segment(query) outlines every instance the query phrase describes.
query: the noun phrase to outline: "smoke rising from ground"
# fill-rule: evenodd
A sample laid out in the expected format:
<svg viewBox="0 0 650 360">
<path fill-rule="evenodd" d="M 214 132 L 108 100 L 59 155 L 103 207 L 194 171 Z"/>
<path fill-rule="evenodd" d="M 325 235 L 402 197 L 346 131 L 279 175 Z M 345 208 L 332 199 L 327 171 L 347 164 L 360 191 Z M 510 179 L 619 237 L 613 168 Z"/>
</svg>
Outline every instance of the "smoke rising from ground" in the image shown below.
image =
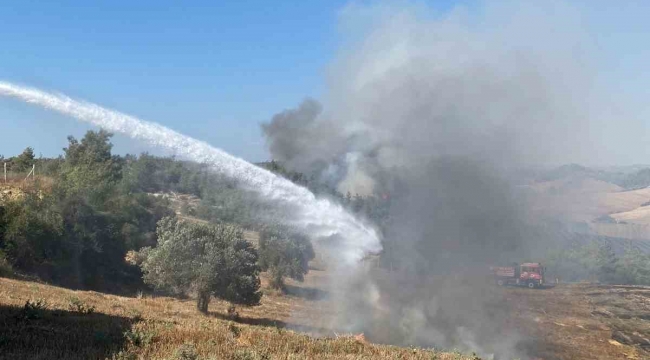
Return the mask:
<svg viewBox="0 0 650 360">
<path fill-rule="evenodd" d="M 374 341 L 467 349 L 500 357 L 526 356 L 521 337 L 507 326 L 508 312 L 483 276 L 487 264 L 528 260 L 531 254 L 526 236 L 526 204 L 519 200 L 510 177 L 520 166 L 582 160 L 589 154 L 590 76 L 580 19 L 574 9 L 561 3 L 543 2 L 483 3 L 478 13 L 457 9 L 441 16 L 423 5 L 348 6 L 341 14 L 344 31 L 349 35 L 339 57 L 329 69 L 328 89 L 322 105 L 309 98 L 296 108 L 278 114 L 262 127 L 273 158 L 285 162 L 291 169 L 318 175 L 323 181 L 336 185 L 341 192 L 366 194 L 391 193 L 390 218 L 384 226 L 384 259 L 390 263 L 391 272 L 372 271 L 355 279 L 341 310 L 337 325 L 349 331 L 364 332 Z"/>
</svg>

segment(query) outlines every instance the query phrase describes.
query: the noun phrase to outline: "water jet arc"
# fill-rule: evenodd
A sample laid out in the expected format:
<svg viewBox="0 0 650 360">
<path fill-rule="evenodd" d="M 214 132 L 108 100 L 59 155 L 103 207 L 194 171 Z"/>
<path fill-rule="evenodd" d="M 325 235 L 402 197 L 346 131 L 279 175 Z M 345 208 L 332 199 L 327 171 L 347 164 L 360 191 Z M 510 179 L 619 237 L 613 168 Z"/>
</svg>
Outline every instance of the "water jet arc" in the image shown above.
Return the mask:
<svg viewBox="0 0 650 360">
<path fill-rule="evenodd" d="M 84 101 L 75 100 L 65 95 L 53 93 L 0 81 L 0 96 L 10 97 L 67 115 L 110 131 L 124 134 L 135 139 L 142 140 L 157 147 L 169 149 L 180 157 L 193 161 L 207 164 L 215 171 L 239 181 L 245 189 L 255 192 L 265 199 L 292 210 L 291 225 L 310 235 L 314 239 L 321 239 L 336 236 L 336 251 L 341 264 L 353 265 L 359 262 L 368 254 L 377 253 L 382 249 L 378 234 L 373 227 L 356 218 L 340 205 L 328 199 L 318 198 L 308 190 L 270 172 L 229 154 L 204 142 L 179 133 L 156 123 L 146 121 Z"/>
</svg>

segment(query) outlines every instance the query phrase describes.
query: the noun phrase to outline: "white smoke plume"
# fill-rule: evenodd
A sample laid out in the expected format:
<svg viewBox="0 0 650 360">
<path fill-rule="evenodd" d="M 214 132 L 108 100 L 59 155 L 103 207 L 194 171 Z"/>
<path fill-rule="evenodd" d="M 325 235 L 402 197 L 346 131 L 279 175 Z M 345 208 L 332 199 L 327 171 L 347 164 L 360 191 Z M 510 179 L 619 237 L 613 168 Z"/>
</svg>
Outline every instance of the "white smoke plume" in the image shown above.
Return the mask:
<svg viewBox="0 0 650 360">
<path fill-rule="evenodd" d="M 285 110 L 262 126 L 271 154 L 294 170 L 316 174 L 343 190 L 361 189 L 365 193 L 391 193 L 390 215 L 383 226 L 385 251 L 382 257 L 393 271 L 372 271 L 361 277 L 345 301 L 338 325 L 350 331 L 365 332 L 369 339 L 382 342 L 465 349 L 500 358 L 527 357 L 525 338 L 508 326 L 509 309 L 485 278 L 487 265 L 531 259 L 526 219 L 527 205 L 518 199 L 513 180 L 518 168 L 529 165 L 584 160 L 597 145 L 590 146 L 589 126 L 597 126 L 590 114 L 592 74 L 586 54 L 589 49 L 575 8 L 559 2 L 509 2 L 480 2 L 475 11 L 459 8 L 443 15 L 422 4 L 393 3 L 370 6 L 352 4 L 341 13 L 345 43 L 337 60 L 329 68 L 328 89 L 321 105 L 310 98 L 294 110 Z"/>
</svg>

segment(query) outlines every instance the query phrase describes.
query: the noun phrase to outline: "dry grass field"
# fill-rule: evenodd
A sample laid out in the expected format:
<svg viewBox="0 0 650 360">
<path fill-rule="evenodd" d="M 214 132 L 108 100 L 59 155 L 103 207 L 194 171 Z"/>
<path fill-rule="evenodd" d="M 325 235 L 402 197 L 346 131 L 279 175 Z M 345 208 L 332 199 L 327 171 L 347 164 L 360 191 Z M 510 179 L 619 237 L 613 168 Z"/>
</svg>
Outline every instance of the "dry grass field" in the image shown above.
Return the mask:
<svg viewBox="0 0 650 360">
<path fill-rule="evenodd" d="M 650 359 L 650 287 L 643 287 L 579 284 L 562 284 L 552 289 L 531 290 L 523 288 L 512 288 L 504 289 L 504 294 L 518 324 L 518 328 L 532 339 L 529 349 L 530 354 L 539 359 L 548 359 L 571 360 L 575 359 L 596 360 L 623 359 Z"/>
<path fill-rule="evenodd" d="M 227 303 L 215 300 L 211 303 L 208 316 L 197 313 L 194 300 L 152 296 L 124 297 L 88 291 L 75 291 L 29 281 L 0 278 L 0 359 L 458 359 L 478 359 L 471 356 L 454 353 L 371 344 L 360 334 L 336 334 L 321 326 L 330 312 L 325 291 L 318 288 L 326 276 L 326 272 L 314 270 L 303 284 L 288 283 L 289 295 L 266 290 L 260 307 L 238 308 L 239 318 L 231 319 L 225 316 Z M 535 290 L 516 288 L 500 289 L 512 313 L 516 326 L 528 339 L 524 345 L 533 360 L 563 360 L 650 359 L 650 287 L 603 286 L 583 284 L 561 285 L 551 289 Z"/>
<path fill-rule="evenodd" d="M 162 297 L 145 296 L 130 298 L 88 291 L 75 291 L 28 281 L 0 278 L 0 359 L 379 359 L 472 359 L 456 353 L 444 353 L 425 350 L 370 344 L 360 335 L 343 335 L 315 338 L 290 330 L 295 327 L 308 331 L 323 332 L 323 330 L 309 328 L 309 314 L 318 307 L 319 299 L 315 290 L 307 287 L 290 286 L 295 295 L 285 295 L 269 292 L 263 298 L 261 307 L 239 308 L 239 319 L 231 320 L 225 316 L 226 303 L 214 300 L 210 305 L 209 315 L 202 315 L 196 311 L 194 301 Z"/>
</svg>

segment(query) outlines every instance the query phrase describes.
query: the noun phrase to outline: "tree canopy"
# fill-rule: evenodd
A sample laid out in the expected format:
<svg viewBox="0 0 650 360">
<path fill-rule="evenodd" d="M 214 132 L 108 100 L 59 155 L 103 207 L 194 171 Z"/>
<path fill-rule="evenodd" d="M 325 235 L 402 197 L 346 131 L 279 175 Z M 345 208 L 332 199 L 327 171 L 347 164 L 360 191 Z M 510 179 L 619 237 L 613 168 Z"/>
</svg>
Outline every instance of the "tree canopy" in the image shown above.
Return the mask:
<svg viewBox="0 0 650 360">
<path fill-rule="evenodd" d="M 19 172 L 26 171 L 31 168 L 35 161 L 35 156 L 33 147 L 27 147 L 22 153 L 13 160 L 12 170 Z"/>
<path fill-rule="evenodd" d="M 315 255 L 312 245 L 307 237 L 299 233 L 290 231 L 289 229 L 277 226 L 265 228 L 260 234 L 259 246 L 260 256 L 260 266 L 263 271 L 268 271 L 271 276 L 271 285 L 276 288 L 282 288 L 284 284 L 283 278 L 288 277 L 298 281 L 303 281 L 304 275 L 308 273 L 309 269 L 309 261 L 313 259 Z"/>
<path fill-rule="evenodd" d="M 185 222 L 169 216 L 159 221 L 157 229 L 158 245 L 153 248 L 146 247 L 140 252 L 144 254 L 144 260 L 141 264 L 145 282 L 157 288 L 166 290 L 179 294 L 186 294 L 192 291 L 197 292 L 197 309 L 206 313 L 211 295 L 235 304 L 258 305 L 261 298 L 257 250 L 251 244 L 243 239 L 243 230 L 237 226 L 220 224 L 212 225 Z"/>
</svg>

